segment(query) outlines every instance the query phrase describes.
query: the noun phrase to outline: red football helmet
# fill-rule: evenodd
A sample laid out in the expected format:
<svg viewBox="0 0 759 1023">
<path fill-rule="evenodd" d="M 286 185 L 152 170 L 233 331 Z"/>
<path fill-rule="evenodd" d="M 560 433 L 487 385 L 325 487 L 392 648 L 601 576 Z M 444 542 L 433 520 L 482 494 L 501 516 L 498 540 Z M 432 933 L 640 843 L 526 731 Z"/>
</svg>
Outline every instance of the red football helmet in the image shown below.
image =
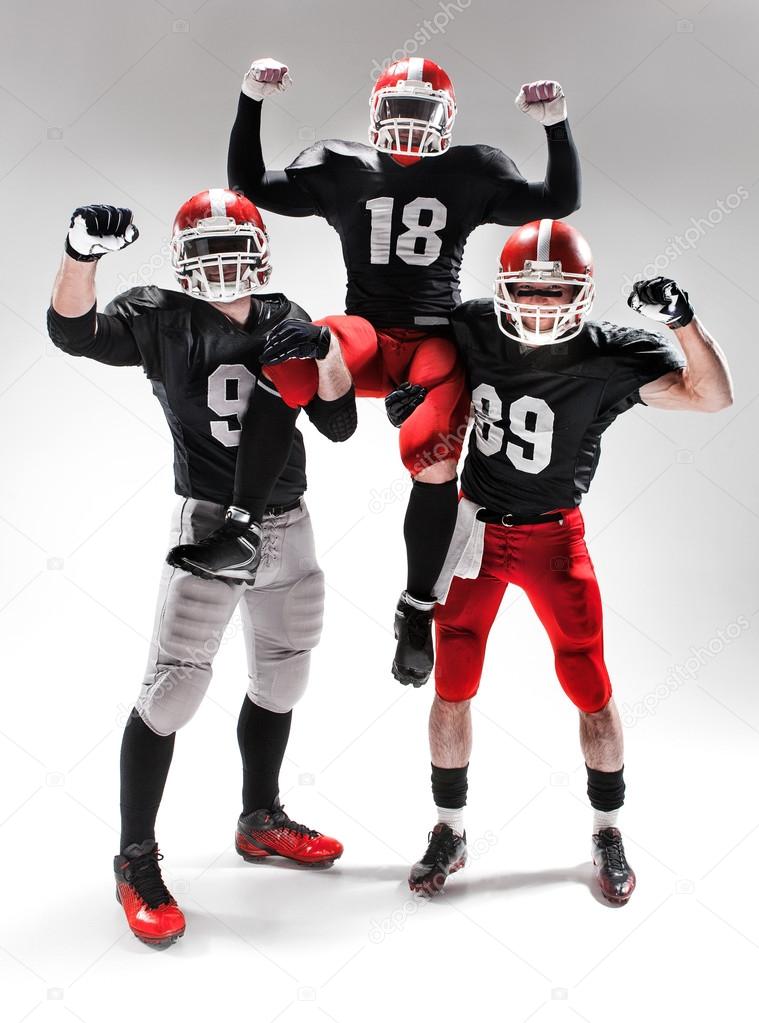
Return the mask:
<svg viewBox="0 0 759 1023">
<path fill-rule="evenodd" d="M 413 57 L 400 60 L 390 65 L 377 79 L 370 98 L 370 117 L 369 138 L 372 145 L 380 151 L 394 155 L 413 156 L 438 156 L 448 148 L 456 110 L 454 89 L 450 79 L 444 70 L 431 60 Z"/>
<path fill-rule="evenodd" d="M 272 270 L 266 229 L 257 207 L 241 194 L 225 189 L 216 188 L 203 191 L 191 197 L 180 207 L 173 225 L 171 245 L 171 265 L 182 288 L 193 296 L 207 301 L 220 302 L 232 301 L 266 286 Z"/>
<path fill-rule="evenodd" d="M 517 229 L 507 240 L 501 253 L 499 270 L 494 287 L 494 305 L 500 329 L 509 337 L 530 345 L 546 345 L 568 340 L 578 334 L 591 309 L 595 295 L 592 254 L 587 241 L 576 228 L 561 221 L 545 219 L 531 222 Z M 525 292 L 536 289 L 548 291 L 567 284 L 575 286 L 571 302 L 559 304 L 538 304 L 519 301 L 520 288 Z M 536 320 L 534 329 L 527 329 L 524 319 Z"/>
</svg>

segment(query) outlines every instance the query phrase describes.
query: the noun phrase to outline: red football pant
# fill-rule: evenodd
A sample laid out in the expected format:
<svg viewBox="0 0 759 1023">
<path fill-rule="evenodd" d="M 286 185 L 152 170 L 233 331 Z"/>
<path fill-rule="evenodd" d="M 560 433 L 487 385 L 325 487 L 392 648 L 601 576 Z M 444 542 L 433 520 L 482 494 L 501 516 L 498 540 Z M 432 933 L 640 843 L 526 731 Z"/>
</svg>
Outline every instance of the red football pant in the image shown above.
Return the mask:
<svg viewBox="0 0 759 1023">
<path fill-rule="evenodd" d="M 339 340 L 346 365 L 353 379 L 357 397 L 383 398 L 401 383 L 408 382 L 424 385 L 428 392 L 423 402 L 401 426 L 399 441 L 402 461 L 412 476 L 417 476 L 427 466 L 449 459 L 459 460 L 465 435 L 470 401 L 456 347 L 451 338 L 416 329 L 396 328 L 375 329 L 366 319 L 354 316 L 329 316 L 314 323 L 328 326 Z M 319 389 L 316 364 L 310 360 L 291 360 L 277 366 L 267 367 L 267 374 L 277 387 L 284 400 L 293 407 L 307 405 Z"/>
<path fill-rule="evenodd" d="M 558 680 L 573 703 L 586 714 L 603 710 L 611 697 L 611 686 L 603 654 L 602 604 L 594 570 L 584 539 L 584 523 L 579 508 L 562 510 L 565 522 L 511 527 L 487 523 L 480 575 L 475 579 L 454 578 L 445 604 L 436 607 L 436 650 L 435 681 L 438 697 L 455 703 L 473 698 L 479 688 L 488 635 L 510 581 L 524 590 L 548 634 L 553 647 Z"/>
</svg>

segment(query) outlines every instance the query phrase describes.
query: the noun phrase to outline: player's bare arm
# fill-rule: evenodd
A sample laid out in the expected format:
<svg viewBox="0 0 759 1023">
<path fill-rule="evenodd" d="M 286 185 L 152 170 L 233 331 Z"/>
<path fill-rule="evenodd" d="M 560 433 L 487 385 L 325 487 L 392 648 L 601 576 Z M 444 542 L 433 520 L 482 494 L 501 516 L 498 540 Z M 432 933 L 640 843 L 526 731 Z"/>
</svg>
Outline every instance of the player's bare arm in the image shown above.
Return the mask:
<svg viewBox="0 0 759 1023">
<path fill-rule="evenodd" d="M 670 410 L 717 412 L 729 407 L 733 401 L 732 380 L 725 355 L 719 345 L 694 313 L 687 294 L 672 280 L 660 277 L 635 284 L 628 301 L 630 307 L 647 317 L 671 327 L 687 361 L 683 370 L 671 372 L 643 386 L 640 390 L 641 399 L 649 406 Z"/>
<path fill-rule="evenodd" d="M 66 248 L 53 286 L 52 307 L 59 315 L 72 318 L 83 316 L 91 310 L 96 302 L 95 278 L 98 259 L 108 252 L 120 250 L 137 239 L 138 231 L 132 220 L 132 213 L 128 209 L 99 204 L 80 207 L 73 212 L 66 240 Z"/>
</svg>

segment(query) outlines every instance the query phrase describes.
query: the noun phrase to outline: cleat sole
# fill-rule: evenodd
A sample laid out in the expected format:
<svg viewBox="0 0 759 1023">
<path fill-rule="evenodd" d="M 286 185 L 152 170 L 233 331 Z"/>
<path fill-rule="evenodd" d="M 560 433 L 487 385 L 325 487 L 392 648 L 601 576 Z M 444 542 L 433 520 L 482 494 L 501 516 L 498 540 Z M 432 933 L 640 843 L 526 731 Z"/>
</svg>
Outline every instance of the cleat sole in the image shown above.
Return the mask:
<svg viewBox="0 0 759 1023">
<path fill-rule="evenodd" d="M 409 887 L 412 892 L 432 897 L 442 891 L 448 877 L 455 873 L 464 867 L 467 861 L 466 855 L 452 865 L 447 874 L 443 875 L 438 873 L 433 879 L 426 881 L 414 882 L 409 878 Z"/>
<path fill-rule="evenodd" d="M 332 866 L 336 860 L 340 858 L 341 854 L 324 859 L 309 861 L 262 849 L 260 852 L 252 852 L 242 848 L 236 842 L 235 845 L 236 852 L 247 862 L 254 863 L 259 863 L 274 858 L 283 859 L 307 869 L 326 869 Z"/>
<path fill-rule="evenodd" d="M 394 660 L 392 667 L 392 676 L 403 685 L 410 685 L 415 688 L 419 688 L 428 682 L 430 675 L 429 673 L 423 678 L 412 676 L 407 673 L 402 671 Z"/>
</svg>

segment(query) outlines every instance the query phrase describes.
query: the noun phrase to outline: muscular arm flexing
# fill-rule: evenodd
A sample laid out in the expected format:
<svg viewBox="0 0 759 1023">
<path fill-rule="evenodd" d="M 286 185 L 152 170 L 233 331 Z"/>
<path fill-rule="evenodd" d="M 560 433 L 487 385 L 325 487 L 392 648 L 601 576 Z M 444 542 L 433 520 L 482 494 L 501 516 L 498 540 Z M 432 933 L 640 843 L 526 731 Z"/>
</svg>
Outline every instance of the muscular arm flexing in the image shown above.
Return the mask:
<svg viewBox="0 0 759 1023">
<path fill-rule="evenodd" d="M 716 412 L 731 406 L 733 399 L 732 382 L 726 358 L 721 348 L 694 314 L 687 295 L 673 280 L 656 278 L 635 285 L 628 301 L 629 305 L 638 312 L 670 327 L 673 331 L 685 355 L 686 365 L 682 370 L 670 372 L 640 388 L 640 398 L 648 405 L 662 409 Z"/>
<path fill-rule="evenodd" d="M 140 365 L 141 357 L 134 337 L 126 324 L 117 317 L 97 313 L 95 281 L 97 262 L 102 254 L 125 247 L 137 238 L 138 233 L 132 222 L 131 211 L 115 207 L 92 206 L 78 208 L 72 215 L 66 247 L 54 284 L 51 302 L 47 317 L 49 334 L 53 343 L 67 354 L 92 358 L 108 365 Z"/>
</svg>

